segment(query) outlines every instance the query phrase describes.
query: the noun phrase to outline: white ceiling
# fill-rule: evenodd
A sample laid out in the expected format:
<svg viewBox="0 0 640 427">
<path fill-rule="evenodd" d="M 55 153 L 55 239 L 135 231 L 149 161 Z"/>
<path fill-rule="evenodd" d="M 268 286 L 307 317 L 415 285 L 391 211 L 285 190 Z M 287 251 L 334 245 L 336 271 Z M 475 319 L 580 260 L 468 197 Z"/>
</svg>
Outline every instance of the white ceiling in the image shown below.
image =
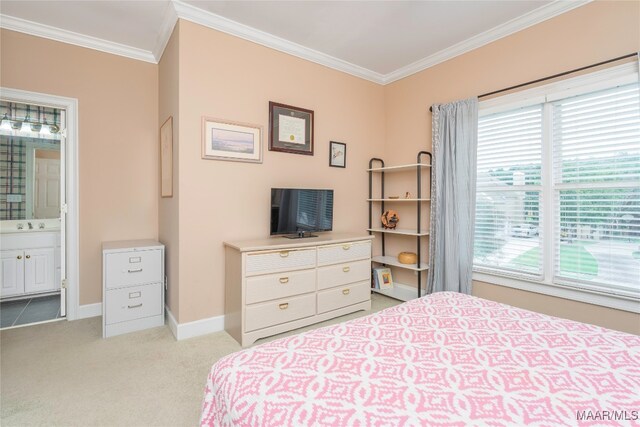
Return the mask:
<svg viewBox="0 0 640 427">
<path fill-rule="evenodd" d="M 195 22 L 380 83 L 388 83 L 584 4 L 586 0 L 570 1 L 530 0 L 414 1 L 183 1 L 157 0 L 61 1 L 1 0 L 0 5 L 0 26 L 11 29 L 153 62 L 157 62 L 178 17 Z"/>
</svg>

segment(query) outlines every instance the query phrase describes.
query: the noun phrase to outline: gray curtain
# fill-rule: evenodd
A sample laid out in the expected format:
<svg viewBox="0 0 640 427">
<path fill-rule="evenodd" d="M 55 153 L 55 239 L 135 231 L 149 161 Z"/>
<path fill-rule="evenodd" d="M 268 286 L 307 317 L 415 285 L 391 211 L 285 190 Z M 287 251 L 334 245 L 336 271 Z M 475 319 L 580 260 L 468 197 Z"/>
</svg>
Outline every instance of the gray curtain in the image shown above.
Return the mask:
<svg viewBox="0 0 640 427">
<path fill-rule="evenodd" d="M 432 106 L 432 124 L 433 162 L 430 237 L 430 267 L 428 275 L 428 293 L 444 291 L 450 291 L 468 294 L 471 292 L 474 234 L 478 109 L 478 98 L 472 98 L 451 103 Z"/>
</svg>

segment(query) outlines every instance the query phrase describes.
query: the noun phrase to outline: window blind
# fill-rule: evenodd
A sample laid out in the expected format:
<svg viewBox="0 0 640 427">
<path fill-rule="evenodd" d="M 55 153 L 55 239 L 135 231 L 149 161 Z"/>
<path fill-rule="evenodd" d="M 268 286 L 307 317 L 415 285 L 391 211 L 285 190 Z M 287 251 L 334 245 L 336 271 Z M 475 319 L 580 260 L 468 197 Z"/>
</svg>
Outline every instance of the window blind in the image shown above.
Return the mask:
<svg viewBox="0 0 640 427">
<path fill-rule="evenodd" d="M 498 270 L 503 274 L 538 278 L 542 276 L 541 239 L 541 189 L 542 135 L 542 104 L 485 116 L 479 118 L 475 238 L 474 245 L 474 268 L 478 270 Z"/>
<path fill-rule="evenodd" d="M 584 284 L 614 293 L 640 294 L 640 87 L 636 83 L 553 102 L 554 239 L 554 281 Z"/>
</svg>

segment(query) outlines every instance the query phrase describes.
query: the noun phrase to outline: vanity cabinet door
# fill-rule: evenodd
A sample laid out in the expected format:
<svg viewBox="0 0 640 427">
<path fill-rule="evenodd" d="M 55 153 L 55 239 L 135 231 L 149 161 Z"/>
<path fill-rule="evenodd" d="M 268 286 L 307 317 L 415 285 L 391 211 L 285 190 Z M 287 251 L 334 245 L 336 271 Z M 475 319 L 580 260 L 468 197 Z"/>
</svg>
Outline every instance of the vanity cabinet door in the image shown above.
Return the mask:
<svg viewBox="0 0 640 427">
<path fill-rule="evenodd" d="M 25 293 L 24 292 L 24 252 L 21 250 L 5 250 L 0 252 L 0 297 L 6 297 Z"/>
<path fill-rule="evenodd" d="M 55 290 L 55 281 L 54 248 L 40 248 L 38 249 L 28 249 L 24 250 L 24 289 L 26 293 L 41 292 Z"/>
</svg>

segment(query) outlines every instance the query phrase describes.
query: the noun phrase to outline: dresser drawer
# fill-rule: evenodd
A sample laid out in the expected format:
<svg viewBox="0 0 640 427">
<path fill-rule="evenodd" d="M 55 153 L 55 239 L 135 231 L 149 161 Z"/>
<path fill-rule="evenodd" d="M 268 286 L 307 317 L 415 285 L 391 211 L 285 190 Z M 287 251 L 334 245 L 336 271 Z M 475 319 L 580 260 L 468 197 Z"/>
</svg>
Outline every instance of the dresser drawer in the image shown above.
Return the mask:
<svg viewBox="0 0 640 427">
<path fill-rule="evenodd" d="M 304 295 L 276 300 L 269 302 L 246 306 L 245 313 L 245 332 L 249 332 L 255 330 L 315 315 L 316 295 L 314 293 Z"/>
<path fill-rule="evenodd" d="M 367 280 L 369 280 L 371 275 L 371 264 L 370 260 L 364 260 L 362 261 L 355 261 L 347 263 L 328 266 L 318 268 L 318 289 L 326 289 L 337 286 Z"/>
<path fill-rule="evenodd" d="M 370 281 L 353 284 L 350 284 L 331 289 L 318 292 L 317 300 L 318 310 L 318 314 L 334 310 L 361 302 L 369 300 L 371 291 Z"/>
<path fill-rule="evenodd" d="M 245 304 L 251 304 L 281 298 L 312 292 L 316 290 L 316 277 L 315 270 L 301 270 L 303 271 L 285 272 L 277 274 L 249 277 L 246 281 L 246 295 Z"/>
<path fill-rule="evenodd" d="M 371 254 L 371 242 L 369 241 L 354 242 L 335 245 L 324 246 L 318 247 L 318 266 L 342 263 L 353 260 L 357 260 L 361 259 L 370 258 Z"/>
<path fill-rule="evenodd" d="M 105 254 L 105 263 L 106 287 L 111 288 L 148 283 L 163 282 L 162 273 L 162 250 L 145 250 L 143 251 L 136 251 Z"/>
<path fill-rule="evenodd" d="M 105 298 L 106 310 L 105 316 L 106 324 L 111 324 L 133 320 L 162 314 L 163 310 L 162 303 L 162 283 L 107 290 Z"/>
<path fill-rule="evenodd" d="M 279 271 L 294 270 L 315 267 L 316 259 L 316 250 L 315 249 L 293 250 L 287 250 L 263 253 L 259 252 L 251 253 L 247 254 L 245 271 L 247 276 L 269 273 L 273 273 Z"/>
</svg>

